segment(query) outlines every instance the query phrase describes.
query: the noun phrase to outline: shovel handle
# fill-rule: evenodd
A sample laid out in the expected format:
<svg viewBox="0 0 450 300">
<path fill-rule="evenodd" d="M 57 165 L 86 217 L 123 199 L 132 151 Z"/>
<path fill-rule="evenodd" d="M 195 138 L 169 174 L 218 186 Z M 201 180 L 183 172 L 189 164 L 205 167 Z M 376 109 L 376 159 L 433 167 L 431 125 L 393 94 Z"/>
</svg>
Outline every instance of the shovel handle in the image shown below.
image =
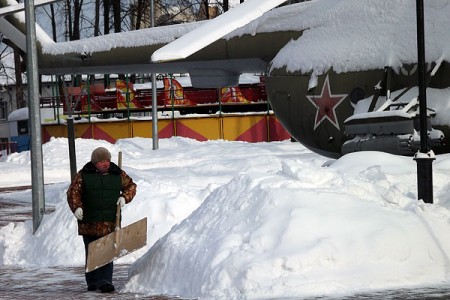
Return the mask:
<svg viewBox="0 0 450 300">
<path fill-rule="evenodd" d="M 121 228 L 120 223 L 121 209 L 120 205 L 121 204 L 117 205 L 116 214 L 116 220 L 115 227 L 116 231 Z"/>
<path fill-rule="evenodd" d="M 115 236 L 115 246 L 116 248 L 119 243 L 119 236 L 120 222 L 120 218 L 121 210 L 120 205 L 117 205 L 116 218 Z"/>
<path fill-rule="evenodd" d="M 119 242 L 119 235 L 120 223 L 121 207 L 119 203 L 117 206 L 116 212 L 116 216 L 115 233 L 115 245 L 117 248 L 117 246 Z M 118 165 L 120 169 L 122 166 L 122 153 L 123 152 L 119 151 L 118 156 Z"/>
</svg>

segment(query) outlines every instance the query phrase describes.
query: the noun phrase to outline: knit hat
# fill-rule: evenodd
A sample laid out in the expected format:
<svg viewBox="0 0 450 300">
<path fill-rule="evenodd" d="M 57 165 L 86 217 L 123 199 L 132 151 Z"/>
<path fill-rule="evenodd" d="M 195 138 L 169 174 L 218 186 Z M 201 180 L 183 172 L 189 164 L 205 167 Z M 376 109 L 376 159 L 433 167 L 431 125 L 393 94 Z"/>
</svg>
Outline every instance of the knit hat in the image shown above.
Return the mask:
<svg viewBox="0 0 450 300">
<path fill-rule="evenodd" d="M 106 160 L 110 161 L 111 159 L 111 154 L 106 148 L 102 147 L 98 147 L 92 152 L 91 157 L 91 161 L 93 164 L 97 164 L 99 162 Z"/>
</svg>

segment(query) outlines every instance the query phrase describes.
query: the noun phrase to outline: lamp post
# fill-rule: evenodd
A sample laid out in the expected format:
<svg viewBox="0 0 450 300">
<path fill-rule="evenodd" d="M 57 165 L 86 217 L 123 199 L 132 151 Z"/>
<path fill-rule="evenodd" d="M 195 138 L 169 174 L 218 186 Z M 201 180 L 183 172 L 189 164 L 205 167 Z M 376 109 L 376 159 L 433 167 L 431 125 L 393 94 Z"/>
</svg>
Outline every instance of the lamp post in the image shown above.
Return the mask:
<svg viewBox="0 0 450 300">
<path fill-rule="evenodd" d="M 434 153 L 429 148 L 427 140 L 428 140 L 428 127 L 427 106 L 426 93 L 425 50 L 424 17 L 424 13 L 423 0 L 416 0 L 417 28 L 418 65 L 419 103 L 420 136 L 420 151 L 418 151 L 414 158 L 417 164 L 418 199 L 422 199 L 426 203 L 433 203 L 433 195 L 432 164 L 435 159 Z"/>
<path fill-rule="evenodd" d="M 43 172 L 43 160 L 40 113 L 39 100 L 38 69 L 36 42 L 36 35 L 34 1 L 25 1 L 25 11 L 27 35 L 26 36 L 27 60 L 27 81 L 28 91 L 29 113 L 30 130 L 31 140 L 31 160 L 32 194 L 33 229 L 34 235 L 39 227 L 45 213 L 44 185 Z"/>
<path fill-rule="evenodd" d="M 151 75 L 152 87 L 152 142 L 153 150 L 155 150 L 159 149 L 158 123 L 157 104 L 157 89 L 156 74 L 154 71 Z M 154 18 L 155 20 L 155 11 L 154 0 L 152 0 L 151 3 L 151 28 L 155 27 Z"/>
</svg>

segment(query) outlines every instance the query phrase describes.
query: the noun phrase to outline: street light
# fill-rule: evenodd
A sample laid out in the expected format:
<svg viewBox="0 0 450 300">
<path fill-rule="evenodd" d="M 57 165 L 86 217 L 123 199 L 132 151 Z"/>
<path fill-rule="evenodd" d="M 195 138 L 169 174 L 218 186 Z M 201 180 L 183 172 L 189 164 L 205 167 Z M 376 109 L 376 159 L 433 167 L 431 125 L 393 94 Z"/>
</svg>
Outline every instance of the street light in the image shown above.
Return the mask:
<svg viewBox="0 0 450 300">
<path fill-rule="evenodd" d="M 419 101 L 419 109 L 420 113 L 419 117 L 420 123 L 420 135 L 421 147 L 414 159 L 417 164 L 418 199 L 422 199 L 426 203 L 433 203 L 433 189 L 432 168 L 432 164 L 435 159 L 433 151 L 430 150 L 427 142 L 428 136 L 428 125 L 426 93 L 425 50 L 424 17 L 424 11 L 423 0 L 416 0 L 417 26 L 418 65 Z"/>
</svg>

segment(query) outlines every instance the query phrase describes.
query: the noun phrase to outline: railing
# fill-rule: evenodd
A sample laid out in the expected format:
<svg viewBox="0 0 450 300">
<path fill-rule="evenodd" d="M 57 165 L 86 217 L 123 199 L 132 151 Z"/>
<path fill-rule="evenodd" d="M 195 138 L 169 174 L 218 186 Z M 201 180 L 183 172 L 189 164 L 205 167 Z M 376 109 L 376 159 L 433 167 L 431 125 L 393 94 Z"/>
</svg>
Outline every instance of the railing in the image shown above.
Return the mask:
<svg viewBox="0 0 450 300">
<path fill-rule="evenodd" d="M 222 111 L 226 112 L 243 111 L 247 109 L 253 111 L 258 106 L 262 107 L 256 110 L 267 109 L 267 97 L 264 84 L 260 84 L 252 85 L 248 84 L 239 86 L 239 91 L 231 90 L 227 93 L 223 93 L 220 89 L 200 89 L 189 87 L 176 91 L 161 89 L 157 89 L 157 100 L 158 110 L 162 111 L 172 109 L 176 109 L 183 113 L 200 113 Z M 122 94 L 110 91 L 99 94 L 93 94 L 89 95 L 85 94 L 70 95 L 70 106 L 73 114 L 103 114 L 151 111 L 152 97 L 152 93 L 151 89 L 139 89 L 141 90 L 131 91 Z M 69 108 L 66 100 L 63 96 L 57 97 L 40 98 L 41 107 L 63 107 L 63 114 L 69 114 Z"/>
</svg>

